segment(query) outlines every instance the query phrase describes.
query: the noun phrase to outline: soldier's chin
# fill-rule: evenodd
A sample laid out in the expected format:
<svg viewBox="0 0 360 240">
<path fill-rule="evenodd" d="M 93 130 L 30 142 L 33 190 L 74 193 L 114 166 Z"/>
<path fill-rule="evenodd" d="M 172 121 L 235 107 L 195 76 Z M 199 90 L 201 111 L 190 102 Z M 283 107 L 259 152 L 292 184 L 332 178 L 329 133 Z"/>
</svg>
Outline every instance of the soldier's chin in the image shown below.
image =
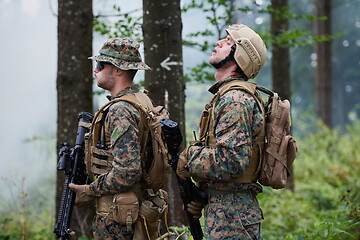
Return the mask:
<svg viewBox="0 0 360 240">
<path fill-rule="evenodd" d="M 222 65 L 221 66 L 220 62 L 210 62 L 209 60 L 209 62 L 213 67 L 217 69 L 221 67 Z"/>
<path fill-rule="evenodd" d="M 98 82 L 97 81 L 97 86 L 105 90 L 109 90 L 106 88 L 107 87 L 102 84 Z"/>
<path fill-rule="evenodd" d="M 210 57 L 208 61 L 209 64 L 216 68 L 217 67 L 215 67 L 217 63 L 212 60 L 211 57 Z"/>
</svg>

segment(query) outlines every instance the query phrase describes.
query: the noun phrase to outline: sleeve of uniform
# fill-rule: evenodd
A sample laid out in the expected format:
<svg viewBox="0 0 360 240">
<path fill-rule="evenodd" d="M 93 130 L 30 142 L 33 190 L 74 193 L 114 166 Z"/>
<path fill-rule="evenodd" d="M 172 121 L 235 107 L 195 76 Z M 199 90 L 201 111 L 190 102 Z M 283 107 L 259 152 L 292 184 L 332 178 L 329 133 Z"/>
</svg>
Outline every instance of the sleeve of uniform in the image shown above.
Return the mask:
<svg viewBox="0 0 360 240">
<path fill-rule="evenodd" d="M 216 147 L 190 146 L 188 152 L 190 157 L 188 167 L 189 165 L 189 170 L 192 175 L 203 179 L 222 180 L 227 180 L 235 178 L 242 174 L 249 164 L 251 156 L 251 131 L 252 108 L 247 101 L 234 101 L 234 99 L 225 95 L 220 100 L 214 111 L 218 121 L 215 129 Z"/>
<path fill-rule="evenodd" d="M 114 159 L 112 165 L 112 169 L 107 173 L 100 175 L 95 182 L 90 185 L 90 189 L 98 195 L 109 193 L 123 192 L 126 191 L 139 181 L 141 177 L 141 167 L 140 146 L 138 126 L 136 119 L 139 119 L 139 112 L 132 106 L 128 103 L 124 102 L 120 102 L 113 105 L 110 109 L 106 121 L 110 134 L 110 145 Z"/>
</svg>

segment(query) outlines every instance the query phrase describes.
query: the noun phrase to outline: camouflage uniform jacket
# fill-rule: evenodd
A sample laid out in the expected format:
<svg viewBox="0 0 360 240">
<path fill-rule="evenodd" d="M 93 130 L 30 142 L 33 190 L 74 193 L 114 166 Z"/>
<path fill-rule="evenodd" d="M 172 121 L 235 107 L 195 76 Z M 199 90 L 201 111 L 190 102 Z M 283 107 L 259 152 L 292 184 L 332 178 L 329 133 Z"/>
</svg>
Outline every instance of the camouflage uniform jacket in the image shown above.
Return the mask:
<svg viewBox="0 0 360 240">
<path fill-rule="evenodd" d="M 256 184 L 239 183 L 235 181 L 245 170 L 250 164 L 252 149 L 252 144 L 261 130 L 264 120 L 261 114 L 254 98 L 246 92 L 241 90 L 230 90 L 219 98 L 214 97 L 207 106 L 213 106 L 213 114 L 215 122 L 214 129 L 209 129 L 209 131 L 214 131 L 215 141 L 215 146 L 203 146 L 191 145 L 188 149 L 188 167 L 191 175 L 197 180 L 206 182 L 208 189 L 209 199 L 204 211 L 205 238 L 210 240 L 213 239 L 231 239 L 248 240 L 261 239 L 261 221 L 263 216 L 254 192 L 248 188 Z M 209 91 L 216 94 L 221 86 L 226 82 L 234 80 L 242 80 L 235 76 L 232 76 L 212 86 Z"/>
<path fill-rule="evenodd" d="M 124 101 L 119 101 L 111 106 L 105 120 L 105 125 L 106 141 L 109 149 L 111 149 L 113 157 L 112 169 L 107 173 L 99 175 L 96 180 L 90 184 L 90 190 L 97 196 L 108 194 L 112 194 L 120 192 L 125 192 L 128 190 L 140 181 L 142 173 L 141 164 L 139 132 L 138 127 L 140 120 L 140 114 L 136 108 L 130 104 Z M 134 85 L 119 92 L 116 96 L 131 95 L 139 91 L 139 85 Z M 108 100 L 115 99 L 111 95 Z"/>
<path fill-rule="evenodd" d="M 216 147 L 204 146 L 190 146 L 188 150 L 189 161 L 188 165 L 191 175 L 197 178 L 206 180 L 210 189 L 236 191 L 242 189 L 244 184 L 236 183 L 236 178 L 242 174 L 249 165 L 251 158 L 252 144 L 259 133 L 264 122 L 256 102 L 254 98 L 249 93 L 239 90 L 231 90 L 220 97 L 216 103 L 209 102 L 215 105 L 213 112 L 216 124 L 213 130 L 216 140 Z M 243 80 L 235 76 L 231 76 L 222 81 L 217 83 L 208 90 L 215 94 L 224 83 L 234 80 Z"/>
</svg>

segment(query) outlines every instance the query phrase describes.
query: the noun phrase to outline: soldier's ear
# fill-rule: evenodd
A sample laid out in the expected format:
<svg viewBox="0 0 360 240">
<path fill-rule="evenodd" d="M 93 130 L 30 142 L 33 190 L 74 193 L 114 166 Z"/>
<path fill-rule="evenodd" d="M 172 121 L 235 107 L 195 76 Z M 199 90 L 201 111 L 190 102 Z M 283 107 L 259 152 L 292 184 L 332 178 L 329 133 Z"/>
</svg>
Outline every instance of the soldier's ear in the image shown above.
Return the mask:
<svg viewBox="0 0 360 240">
<path fill-rule="evenodd" d="M 115 67 L 115 75 L 117 76 L 121 76 L 125 74 L 125 71 Z"/>
</svg>

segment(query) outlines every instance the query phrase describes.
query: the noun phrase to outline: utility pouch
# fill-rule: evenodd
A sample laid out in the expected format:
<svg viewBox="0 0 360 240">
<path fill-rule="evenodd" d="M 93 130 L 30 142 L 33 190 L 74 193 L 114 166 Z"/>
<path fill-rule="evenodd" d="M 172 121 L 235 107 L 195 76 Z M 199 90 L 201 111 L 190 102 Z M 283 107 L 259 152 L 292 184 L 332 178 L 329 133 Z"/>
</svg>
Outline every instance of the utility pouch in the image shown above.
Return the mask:
<svg viewBox="0 0 360 240">
<path fill-rule="evenodd" d="M 133 192 L 125 192 L 127 193 L 122 193 L 116 194 L 113 201 L 114 201 L 114 205 L 110 207 L 110 209 L 109 214 L 112 219 L 122 225 L 126 225 L 128 231 L 132 231 L 132 225 L 134 224 L 138 217 L 139 211 L 139 202 L 137 197 L 135 193 Z"/>
<path fill-rule="evenodd" d="M 167 224 L 168 202 L 168 196 L 167 192 L 161 189 L 154 193 L 152 189 L 146 189 L 145 192 L 144 199 L 141 204 L 139 214 L 139 218 L 135 225 L 134 240 L 142 240 L 146 239 L 149 240 L 162 239 L 169 236 L 170 234 Z M 164 223 L 167 230 L 166 234 L 161 234 L 161 223 Z"/>
</svg>

